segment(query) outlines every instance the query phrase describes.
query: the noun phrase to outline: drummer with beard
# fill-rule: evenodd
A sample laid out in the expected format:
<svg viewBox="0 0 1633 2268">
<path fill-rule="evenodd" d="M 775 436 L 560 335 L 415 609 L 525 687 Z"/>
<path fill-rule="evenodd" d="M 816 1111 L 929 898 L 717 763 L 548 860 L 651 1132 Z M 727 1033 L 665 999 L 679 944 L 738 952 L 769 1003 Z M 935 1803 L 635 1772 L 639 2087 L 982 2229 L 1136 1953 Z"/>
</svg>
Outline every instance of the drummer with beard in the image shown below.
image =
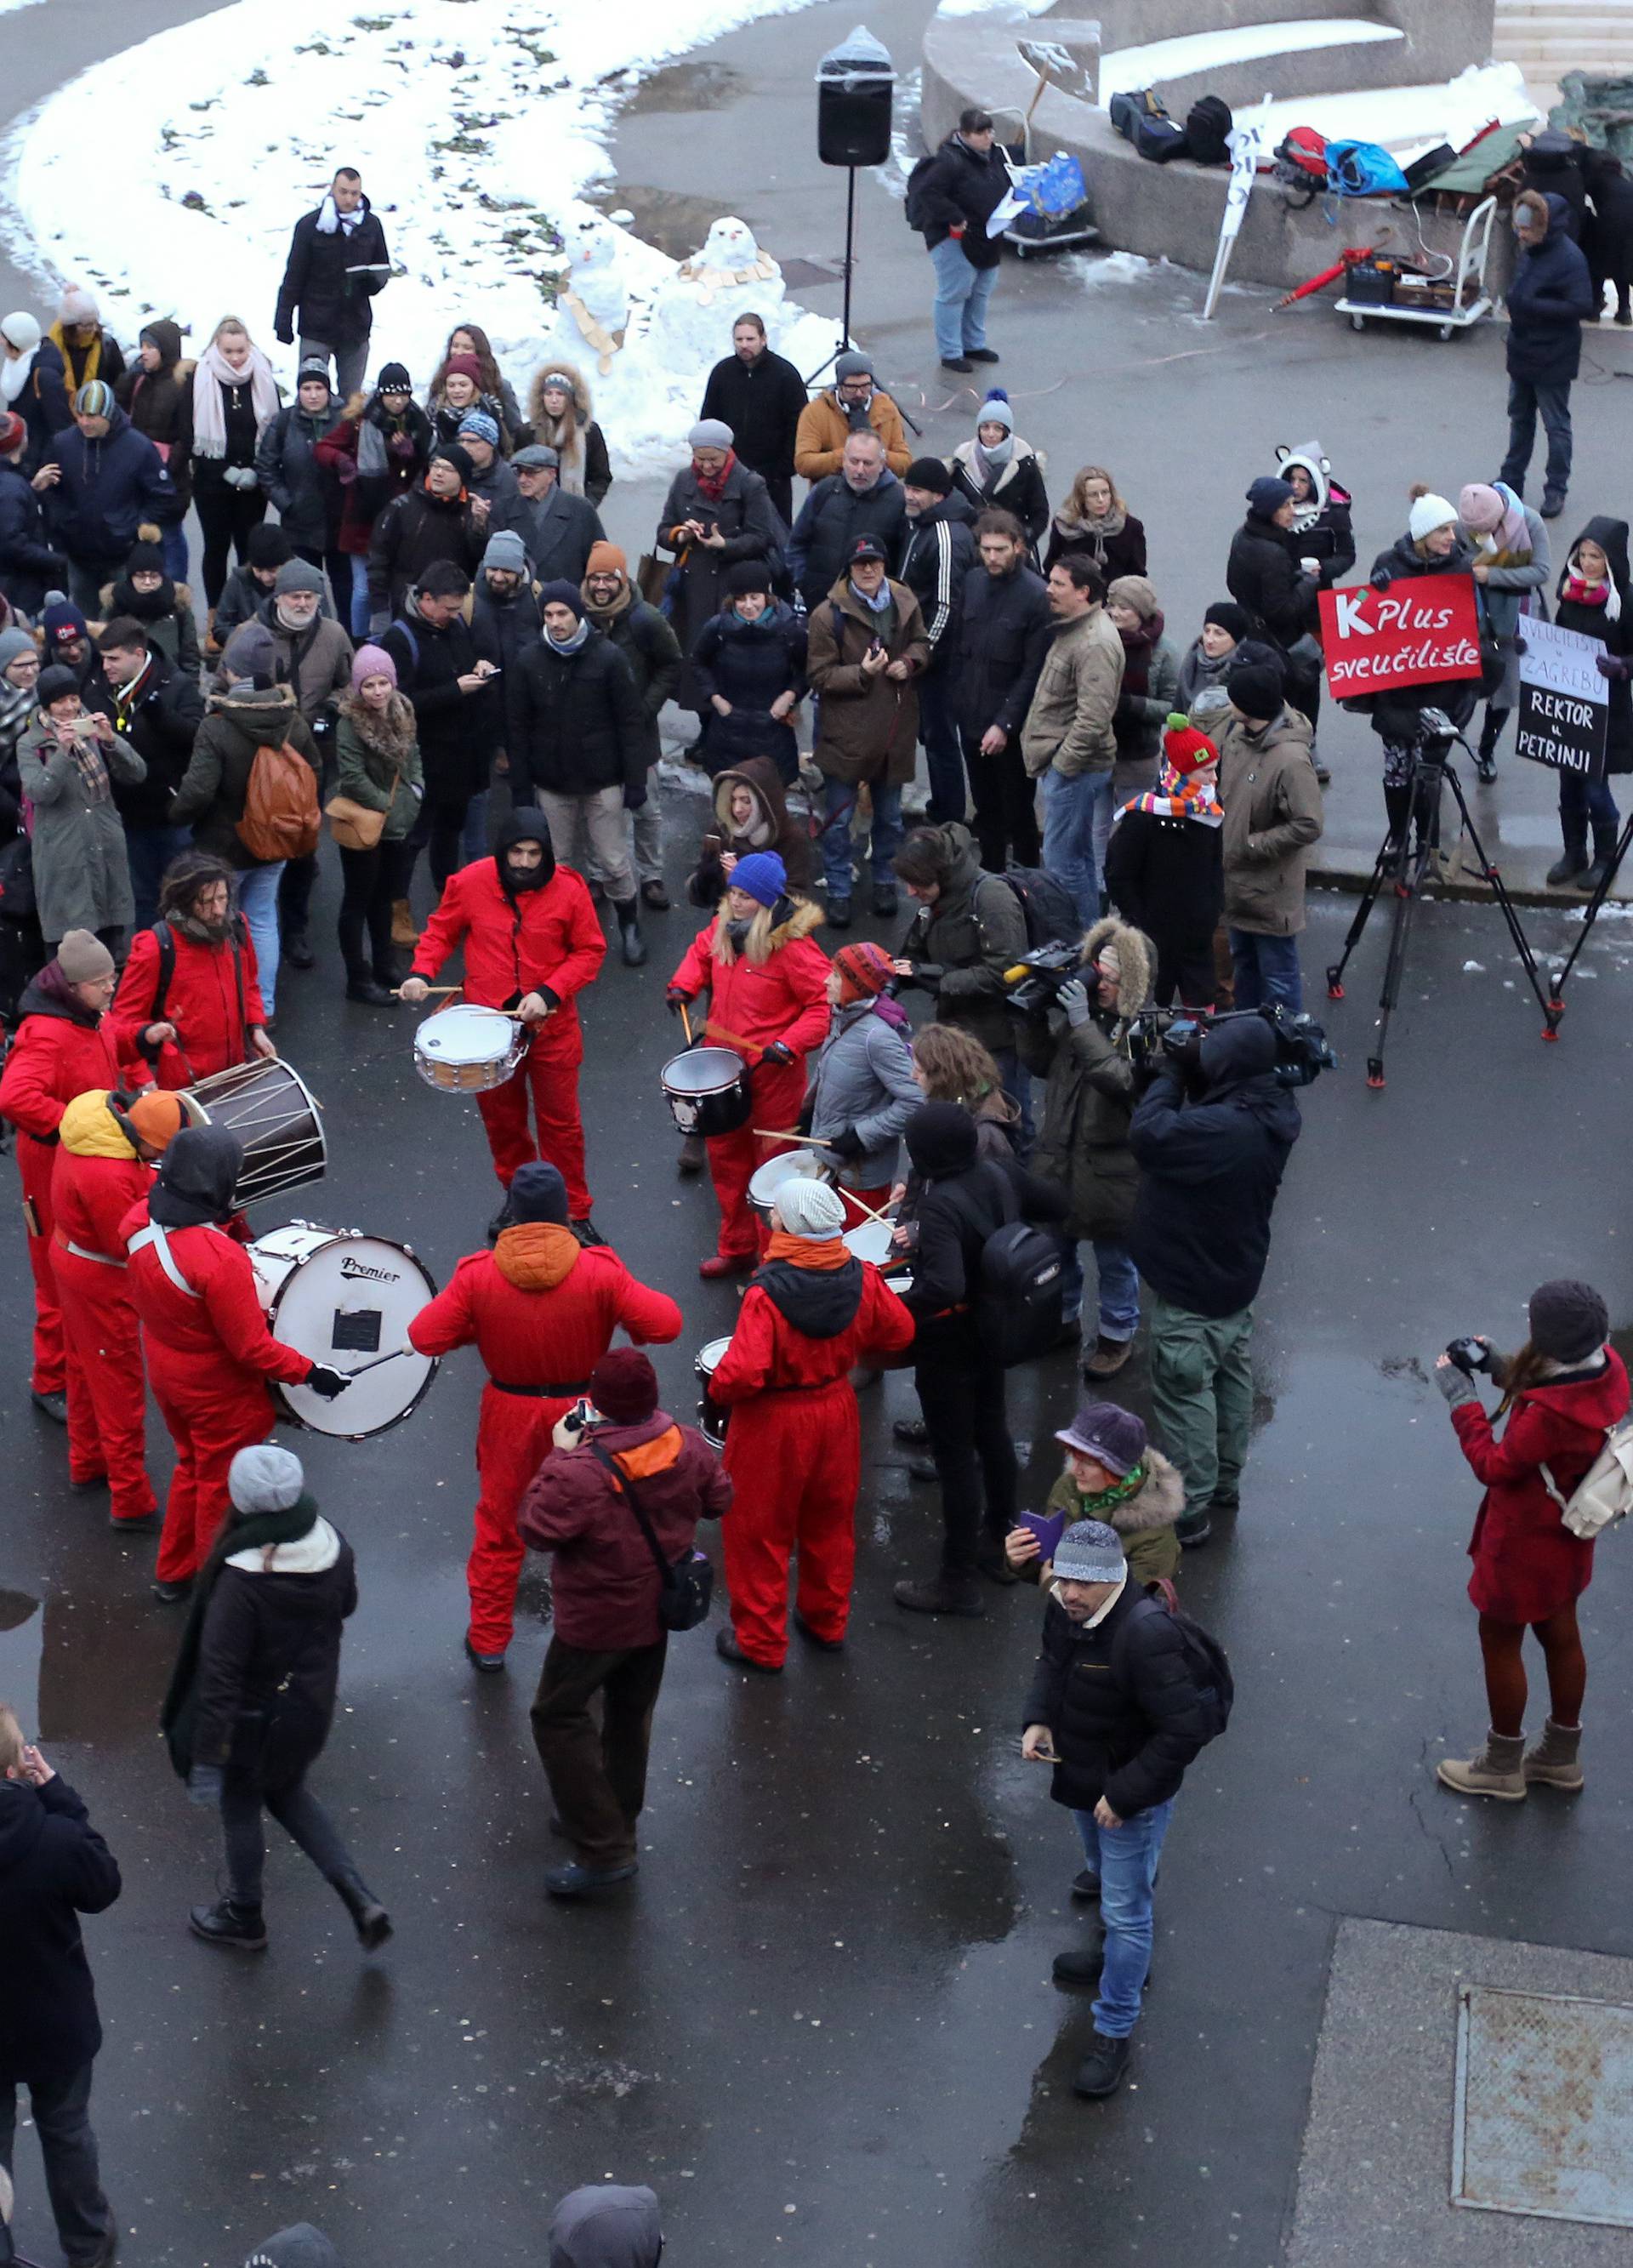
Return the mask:
<svg viewBox="0 0 1633 2268">
<path fill-rule="evenodd" d="M 268 1334 L 249 1255 L 222 1226 L 230 1219 L 245 1152 L 237 1137 L 222 1127 L 186 1128 L 171 1140 L 153 1189 L 128 1211 L 121 1225 L 130 1298 L 140 1318 L 153 1394 L 177 1454 L 160 1540 L 153 1594 L 165 1604 L 183 1599 L 229 1508 L 228 1470 L 238 1450 L 267 1440 L 276 1415 L 268 1381 L 306 1386 L 327 1400 L 341 1395 L 351 1381 L 344 1373 L 318 1363 Z"/>
<path fill-rule="evenodd" d="M 732 1620 L 717 1633 L 717 1650 L 725 1660 L 767 1673 L 780 1672 L 786 1654 L 790 1557 L 799 1556 L 792 1623 L 801 1638 L 820 1651 L 835 1652 L 845 1640 L 855 1557 L 855 1509 L 860 1476 L 859 1417 L 850 1373 L 902 1353 L 914 1338 L 914 1318 L 873 1266 L 853 1256 L 842 1241 L 847 1214 L 840 1194 L 822 1182 L 801 1177 L 779 1187 L 773 1205 L 776 1223 L 765 1259 L 745 1291 L 736 1327 L 710 1383 L 710 1398 L 731 1410 L 723 1462 L 734 1486 L 732 1518 L 721 1529 Z"/>
<path fill-rule="evenodd" d="M 478 1101 L 497 1178 L 507 1189 L 519 1167 L 541 1157 L 559 1170 L 567 1186 L 571 1220 L 588 1225 L 592 1200 L 585 1179 L 585 1142 L 577 1095 L 584 1042 L 574 997 L 600 971 L 607 946 L 587 886 L 577 873 L 555 861 L 547 821 L 537 808 L 524 806 L 502 826 L 494 851 L 452 875 L 416 946 L 411 973 L 400 988 L 402 999 L 415 1005 L 426 999 L 430 983 L 461 940 L 465 948 L 465 998 L 514 1015 L 527 1027 L 527 1046 L 516 1071 L 500 1086 L 480 1093 Z M 530 1090 L 536 1139 L 527 1123 Z"/>
<path fill-rule="evenodd" d="M 231 906 L 231 869 L 213 854 L 191 850 L 180 854 L 165 871 L 158 894 L 159 921 L 136 933 L 115 995 L 113 1014 L 123 1043 L 141 1053 L 162 1088 L 178 1090 L 253 1057 L 275 1058 L 277 1049 L 268 1034 L 254 948 L 246 923 Z"/>
<path fill-rule="evenodd" d="M 608 1245 L 582 1246 L 569 1224 L 569 1189 L 559 1169 L 546 1161 L 519 1165 L 492 1228 L 493 1248 L 461 1258 L 449 1284 L 409 1324 L 408 1337 L 419 1353 L 438 1358 L 474 1343 L 486 1369 L 475 1449 L 480 1488 L 467 1572 L 471 1615 L 464 1644 L 467 1658 L 479 1672 L 502 1672 L 511 1638 L 516 1587 L 524 1557 L 518 1521 L 522 1498 L 550 1449 L 555 1425 L 587 1390 L 590 1374 L 621 1327 L 636 1344 L 666 1344 L 679 1336 L 683 1317 L 674 1300 L 635 1278 Z"/>
</svg>

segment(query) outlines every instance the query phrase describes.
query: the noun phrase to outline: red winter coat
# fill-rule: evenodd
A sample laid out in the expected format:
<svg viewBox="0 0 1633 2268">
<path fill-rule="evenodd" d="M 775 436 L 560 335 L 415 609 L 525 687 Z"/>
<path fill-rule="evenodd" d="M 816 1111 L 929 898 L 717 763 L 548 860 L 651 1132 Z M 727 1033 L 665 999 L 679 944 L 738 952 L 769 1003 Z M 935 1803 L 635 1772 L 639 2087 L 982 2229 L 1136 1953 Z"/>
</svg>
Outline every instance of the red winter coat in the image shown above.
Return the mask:
<svg viewBox="0 0 1633 2268">
<path fill-rule="evenodd" d="M 499 1009 L 512 1005 L 528 990 L 543 990 L 555 994 L 563 1005 L 555 1013 L 577 1020 L 571 997 L 598 976 L 606 952 L 606 942 L 587 886 L 575 872 L 559 865 L 543 888 L 519 893 L 513 902 L 500 885 L 497 858 L 486 856 L 452 875 L 416 949 L 411 975 L 431 981 L 462 939 L 465 946 L 465 996 L 473 1003 Z"/>
<path fill-rule="evenodd" d="M 900 1352 L 912 1342 L 915 1328 L 911 1314 L 872 1264 L 864 1263 L 862 1298 L 851 1323 L 831 1337 L 814 1337 L 793 1327 L 760 1284 L 751 1283 L 744 1295 L 730 1343 L 715 1372 L 710 1389 L 711 1399 L 728 1407 L 771 1388 L 818 1388 L 844 1377 L 852 1367 L 876 1365 L 883 1358 Z"/>
<path fill-rule="evenodd" d="M 707 988 L 711 994 L 705 1034 L 711 1042 L 738 1052 L 754 1069 L 767 1046 L 779 1042 L 798 1058 L 821 1043 L 828 1033 L 829 1012 L 825 990 L 830 962 L 809 934 L 823 920 L 820 908 L 801 904 L 771 932 L 773 949 L 764 963 L 755 964 L 740 952 L 727 964 L 714 953 L 717 923 L 700 932 L 670 980 L 669 989 L 690 1000 Z"/>
<path fill-rule="evenodd" d="M 1467 1593 L 1478 1611 L 1504 1623 L 1525 1624 L 1543 1621 L 1577 1599 L 1592 1580 L 1593 1543 L 1567 1530 L 1538 1469 L 1546 1462 L 1560 1493 L 1569 1498 L 1604 1447 L 1605 1430 L 1627 1414 L 1630 1388 L 1622 1360 L 1608 1349 L 1605 1367 L 1597 1373 L 1525 1388 L 1509 1413 L 1500 1443 L 1493 1436 L 1491 1418 L 1479 1403 L 1460 1403 L 1451 1415 L 1468 1464 L 1486 1487 L 1468 1550 L 1475 1565 Z"/>
<path fill-rule="evenodd" d="M 150 1346 L 188 1363 L 196 1380 L 207 1366 L 217 1374 L 223 1395 L 262 1390 L 268 1379 L 295 1385 L 305 1382 L 314 1366 L 310 1359 L 270 1336 L 255 1286 L 253 1268 L 244 1247 L 217 1226 L 203 1226 L 169 1230 L 171 1256 L 195 1296 L 190 1298 L 171 1284 L 152 1246 L 129 1254 L 128 1282 Z M 121 1225 L 121 1240 L 128 1251 L 132 1238 L 150 1225 L 146 1198 L 131 1207 Z"/>
<path fill-rule="evenodd" d="M 77 1003 L 71 1010 L 35 981 L 23 995 L 21 1017 L 0 1080 L 0 1113 L 36 1144 L 49 1144 L 67 1104 L 83 1092 L 151 1084 L 146 1067 L 135 1058 L 111 1017 L 99 1019 Z M 31 1144 L 19 1144 L 19 1156 L 26 1156 Z"/>
<path fill-rule="evenodd" d="M 519 1526 L 529 1548 L 553 1551 L 552 1591 L 555 1634 L 566 1645 L 597 1653 L 652 1646 L 662 1635 L 658 1616 L 659 1579 L 651 1551 L 625 1499 L 590 1447 L 548 1454 L 524 1499 Z M 662 1554 L 671 1563 L 692 1545 L 698 1519 L 721 1517 L 731 1505 L 733 1484 L 700 1432 L 660 1411 L 639 1424 L 598 1426 L 594 1438 L 635 1486 Z"/>
<path fill-rule="evenodd" d="M 579 1248 L 573 1258 L 561 1240 L 576 1243 L 569 1230 L 549 1224 L 530 1224 L 502 1233 L 505 1275 L 497 1253 L 484 1251 L 461 1258 L 447 1286 L 409 1323 L 408 1336 L 419 1352 L 440 1357 L 474 1342 L 490 1380 L 516 1386 L 559 1385 L 575 1394 L 585 1390 L 590 1373 L 621 1326 L 637 1343 L 668 1343 L 679 1336 L 683 1319 L 676 1301 L 635 1279 L 609 1247 Z M 511 1279 L 527 1274 L 514 1256 L 536 1247 L 541 1263 L 533 1284 Z"/>
<path fill-rule="evenodd" d="M 124 1049 L 153 1061 L 156 1081 L 163 1089 L 180 1090 L 227 1067 L 251 1059 L 246 1026 L 264 1026 L 267 1012 L 259 990 L 256 955 L 246 927 L 239 922 L 244 1012 L 242 1015 L 232 946 L 206 944 L 173 931 L 176 962 L 161 1014 L 155 1012 L 160 967 L 158 940 L 153 928 L 137 931 L 111 1010 Z M 176 1026 L 180 1042 L 166 1042 L 155 1057 L 141 1047 L 141 1035 L 151 1023 L 168 1020 Z"/>
<path fill-rule="evenodd" d="M 81 1153 L 59 1145 L 53 1169 L 52 1203 L 56 1234 L 83 1249 L 124 1263 L 123 1224 L 135 1205 L 144 1203 L 153 1185 L 154 1167 L 139 1159 Z M 126 1278 L 122 1271 L 113 1278 L 119 1291 L 124 1292 Z"/>
</svg>

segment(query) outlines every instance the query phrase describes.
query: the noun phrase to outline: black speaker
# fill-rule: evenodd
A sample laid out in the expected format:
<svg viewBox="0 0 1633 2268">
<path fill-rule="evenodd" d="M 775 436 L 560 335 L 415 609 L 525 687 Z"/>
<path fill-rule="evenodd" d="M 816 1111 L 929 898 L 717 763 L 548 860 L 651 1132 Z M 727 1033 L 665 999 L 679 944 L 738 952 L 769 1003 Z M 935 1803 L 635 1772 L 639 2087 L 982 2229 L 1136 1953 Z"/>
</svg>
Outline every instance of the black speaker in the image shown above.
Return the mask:
<svg viewBox="0 0 1633 2268">
<path fill-rule="evenodd" d="M 845 41 L 824 56 L 818 66 L 818 155 L 825 165 L 850 167 L 882 165 L 890 158 L 895 73 L 888 52 L 873 35 L 860 26 Z"/>
</svg>

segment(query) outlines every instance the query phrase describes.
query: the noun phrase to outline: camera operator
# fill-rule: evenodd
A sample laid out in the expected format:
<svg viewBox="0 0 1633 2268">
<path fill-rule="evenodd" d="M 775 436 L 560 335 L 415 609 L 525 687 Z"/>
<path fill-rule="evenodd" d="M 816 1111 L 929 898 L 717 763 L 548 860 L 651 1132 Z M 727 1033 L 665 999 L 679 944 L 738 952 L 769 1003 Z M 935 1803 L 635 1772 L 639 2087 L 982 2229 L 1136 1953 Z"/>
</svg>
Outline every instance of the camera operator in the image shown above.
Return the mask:
<svg viewBox="0 0 1633 2268">
<path fill-rule="evenodd" d="M 1439 1762 L 1437 1778 L 1457 1793 L 1519 1801 L 1536 1782 L 1576 1793 L 1584 1784 L 1578 1756 L 1586 1668 L 1577 1619 L 1577 1600 L 1593 1579 L 1593 1537 L 1576 1535 L 1561 1513 L 1629 1407 L 1629 1381 L 1619 1355 L 1607 1345 L 1607 1303 L 1591 1285 L 1563 1278 L 1544 1284 L 1530 1295 L 1527 1342 L 1512 1358 L 1501 1357 L 1482 1336 L 1458 1340 L 1438 1359 L 1435 1374 L 1467 1462 L 1486 1487 L 1468 1549 L 1474 1565 L 1467 1593 L 1477 1611 L 1490 1723 L 1485 1748 L 1470 1760 Z M 1550 1704 L 1541 1739 L 1527 1751 L 1523 1730 L 1528 1690 L 1522 1646 L 1529 1624 L 1543 1650 Z M 1469 1373 L 1486 1368 L 1503 1395 L 1496 1417 L 1508 1419 L 1499 1443 Z"/>
<path fill-rule="evenodd" d="M 1187 1509 L 1176 1529 L 1182 1546 L 1200 1546 L 1211 1533 L 1210 1513 L 1236 1510 L 1247 1451 L 1252 1398 L 1253 1307 L 1268 1256 L 1271 1213 L 1289 1153 L 1301 1130 L 1301 1113 L 1275 1074 L 1278 1047 L 1269 1023 L 1256 1016 L 1237 1015 L 1191 1036 L 1181 1058 L 1166 1053 L 1132 1119 L 1129 1141 L 1140 1176 L 1129 1243 L 1136 1265 L 1151 1293 L 1149 1340 L 1153 1408 L 1169 1453 L 1185 1476 Z"/>
<path fill-rule="evenodd" d="M 894 872 L 920 908 L 895 966 L 903 988 L 915 985 L 933 996 L 937 1022 L 956 1024 L 989 1049 L 999 1067 L 1007 1091 L 1019 1102 L 1015 1035 L 1008 1006 L 1004 974 L 1028 949 L 1026 919 L 1017 895 L 1005 879 L 982 867 L 969 829 L 960 821 L 941 827 L 915 828 L 896 857 Z"/>
</svg>

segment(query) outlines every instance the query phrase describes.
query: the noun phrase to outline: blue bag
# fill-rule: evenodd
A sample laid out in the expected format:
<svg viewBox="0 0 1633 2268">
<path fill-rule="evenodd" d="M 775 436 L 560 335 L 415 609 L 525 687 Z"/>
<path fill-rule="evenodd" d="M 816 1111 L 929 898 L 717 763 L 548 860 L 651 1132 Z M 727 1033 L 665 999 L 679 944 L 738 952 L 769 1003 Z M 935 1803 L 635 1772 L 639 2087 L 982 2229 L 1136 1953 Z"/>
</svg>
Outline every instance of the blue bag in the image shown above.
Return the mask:
<svg viewBox="0 0 1633 2268">
<path fill-rule="evenodd" d="M 1087 201 L 1086 186 L 1079 160 L 1069 152 L 1058 151 L 1048 160 L 1026 167 L 1017 175 L 1014 184 L 1015 193 L 1030 210 L 1046 217 L 1057 217 L 1075 211 Z"/>
<path fill-rule="evenodd" d="M 1352 139 L 1328 140 L 1326 150 L 1329 189 L 1342 196 L 1408 194 L 1409 184 L 1394 158 L 1379 144 Z"/>
</svg>

